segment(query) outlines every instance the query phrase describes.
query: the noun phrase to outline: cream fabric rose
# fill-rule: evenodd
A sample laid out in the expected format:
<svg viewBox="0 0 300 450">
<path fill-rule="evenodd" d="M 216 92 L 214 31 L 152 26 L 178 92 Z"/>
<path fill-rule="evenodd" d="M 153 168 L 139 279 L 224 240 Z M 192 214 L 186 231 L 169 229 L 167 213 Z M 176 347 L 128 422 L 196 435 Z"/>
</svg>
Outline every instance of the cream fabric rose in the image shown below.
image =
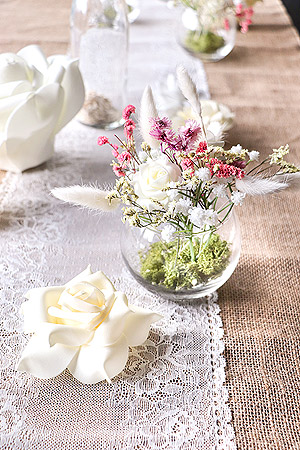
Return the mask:
<svg viewBox="0 0 300 450">
<path fill-rule="evenodd" d="M 69 122 L 81 108 L 84 100 L 84 87 L 77 60 L 71 60 L 63 56 L 54 56 L 47 59 L 40 48 L 34 44 L 24 48 L 16 54 L 10 53 L 0 54 L 0 169 L 16 172 L 20 172 L 39 165 L 47 160 L 53 155 L 55 134 Z"/>
<path fill-rule="evenodd" d="M 163 191 L 163 188 L 166 188 L 170 182 L 174 182 L 178 181 L 181 174 L 181 172 L 178 166 L 172 163 L 165 157 L 162 156 L 155 160 L 150 160 L 146 163 L 140 165 L 138 172 L 133 175 L 131 182 L 134 188 L 135 194 L 139 197 L 137 201 L 141 206 L 149 210 L 156 206 L 152 200 L 157 200 L 164 204 L 168 202 L 168 198 L 167 191 Z"/>
<path fill-rule="evenodd" d="M 230 130 L 233 125 L 235 115 L 228 107 L 213 100 L 201 100 L 202 114 L 203 122 L 208 135 L 208 144 L 212 145 L 221 140 L 222 140 L 224 133 Z M 173 119 L 174 126 L 177 128 L 185 124 L 186 120 L 191 119 L 198 120 L 198 117 L 190 106 L 188 106 L 183 109 L 178 111 Z"/>
<path fill-rule="evenodd" d="M 129 305 L 125 294 L 115 290 L 108 278 L 100 271 L 92 273 L 89 265 L 88 268 L 64 286 L 39 288 L 30 290 L 25 297 L 29 300 L 22 305 L 24 317 L 24 330 L 28 333 L 34 333 L 23 353 L 17 369 L 30 373 L 37 377 L 45 379 L 55 377 L 66 368 L 82 383 L 93 384 L 105 379 L 109 381 L 124 369 L 128 356 L 128 346 L 134 346 L 142 344 L 147 338 L 151 323 L 161 319 L 160 315 L 133 305 Z"/>
</svg>

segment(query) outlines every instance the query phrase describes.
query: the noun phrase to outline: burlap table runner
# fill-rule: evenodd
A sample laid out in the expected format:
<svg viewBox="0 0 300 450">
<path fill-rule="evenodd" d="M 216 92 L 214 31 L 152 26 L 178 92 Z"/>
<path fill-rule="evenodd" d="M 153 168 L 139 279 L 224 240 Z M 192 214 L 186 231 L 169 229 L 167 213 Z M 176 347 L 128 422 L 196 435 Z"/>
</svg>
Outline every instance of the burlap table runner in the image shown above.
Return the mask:
<svg viewBox="0 0 300 450">
<path fill-rule="evenodd" d="M 243 237 L 243 251 L 240 263 L 234 275 L 219 293 L 220 303 L 225 331 L 225 341 L 227 365 L 227 383 L 238 447 L 242 449 L 300 449 L 299 407 L 300 387 L 300 353 L 298 341 L 300 333 L 300 316 L 298 298 L 300 268 L 299 263 L 299 191 L 292 189 L 278 196 L 264 199 L 247 200 L 247 207 L 239 211 Z M 234 144 L 238 142 L 251 149 L 262 149 L 266 151 L 287 142 L 298 155 L 299 164 L 300 132 L 299 124 L 300 110 L 300 59 L 299 40 L 279 0 L 267 0 L 262 4 L 257 5 L 254 25 L 247 36 L 239 34 L 236 47 L 231 55 L 222 62 L 206 66 L 211 93 L 214 98 L 227 104 L 236 112 L 236 125 L 230 134 L 229 141 Z M 68 39 L 68 22 L 71 0 L 56 0 L 52 3 L 41 0 L 11 0 L 0 4 L 0 51 L 15 51 L 27 44 L 40 43 L 48 54 L 66 51 Z"/>
</svg>

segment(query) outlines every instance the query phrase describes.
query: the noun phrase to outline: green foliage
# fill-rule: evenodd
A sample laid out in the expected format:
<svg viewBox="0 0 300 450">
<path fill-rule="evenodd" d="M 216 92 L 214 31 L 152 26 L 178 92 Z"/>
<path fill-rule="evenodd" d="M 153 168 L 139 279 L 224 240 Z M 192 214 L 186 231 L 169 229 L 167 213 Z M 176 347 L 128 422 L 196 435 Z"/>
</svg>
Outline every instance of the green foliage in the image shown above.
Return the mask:
<svg viewBox="0 0 300 450">
<path fill-rule="evenodd" d="M 193 239 L 192 246 L 195 257 L 194 261 L 192 260 L 190 243 L 186 238 L 183 242 L 173 241 L 169 243 L 164 243 L 160 241 L 152 244 L 145 254 L 141 252 L 140 256 L 141 262 L 141 274 L 145 279 L 153 284 L 161 285 L 167 288 L 174 289 L 189 288 L 200 283 L 205 283 L 221 274 L 229 263 L 230 251 L 228 243 L 220 238 L 218 234 L 212 233 L 207 241 L 202 242 L 198 239 Z"/>
<path fill-rule="evenodd" d="M 223 46 L 224 46 L 224 38 L 210 31 L 203 33 L 199 34 L 199 32 L 195 31 L 190 31 L 187 35 L 185 41 L 185 45 L 187 49 L 195 53 L 213 53 Z"/>
</svg>

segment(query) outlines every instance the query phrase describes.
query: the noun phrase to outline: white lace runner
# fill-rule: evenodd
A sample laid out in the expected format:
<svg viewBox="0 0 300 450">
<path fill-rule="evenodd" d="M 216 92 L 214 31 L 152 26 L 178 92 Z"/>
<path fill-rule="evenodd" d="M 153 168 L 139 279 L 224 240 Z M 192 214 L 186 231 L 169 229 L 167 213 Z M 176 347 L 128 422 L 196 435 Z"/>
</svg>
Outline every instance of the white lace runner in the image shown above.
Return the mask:
<svg viewBox="0 0 300 450">
<path fill-rule="evenodd" d="M 224 381 L 223 333 L 216 294 L 199 301 L 181 304 L 162 299 L 144 290 L 127 273 L 122 262 L 119 247 L 119 235 L 121 224 L 119 214 L 98 216 L 62 203 L 49 195 L 50 188 L 83 182 L 98 182 L 103 185 L 111 184 L 113 179 L 109 165 L 111 158 L 109 151 L 97 146 L 98 130 L 85 127 L 74 121 L 57 136 L 55 157 L 43 166 L 20 175 L 8 174 L 0 187 L 0 265 L 1 275 L 0 298 L 0 448 L 7 450 L 58 450 L 62 449 L 107 450 L 235 450 L 234 438 Z M 131 349 L 125 370 L 109 384 L 102 382 L 95 385 L 82 385 L 66 371 L 55 379 L 41 380 L 15 370 L 16 363 L 29 338 L 22 333 L 22 318 L 19 312 L 26 291 L 34 287 L 64 284 L 91 263 L 93 270 L 102 269 L 120 289 L 126 293 L 131 303 L 150 308 L 162 314 L 165 318 L 154 325 L 144 345 Z M 163 3 L 147 0 L 141 3 L 146 17 L 150 17 L 148 25 L 132 27 L 131 62 L 129 74 L 130 103 L 136 103 L 145 84 L 156 80 L 158 73 L 174 70 L 177 61 L 184 61 L 190 67 L 190 59 L 178 50 L 170 29 L 170 12 Z M 198 63 L 194 67 L 201 79 L 203 91 L 208 91 L 202 66 Z M 157 63 L 155 71 L 151 72 L 153 60 Z M 157 34 L 162 29 L 159 44 Z M 149 51 L 145 54 L 146 44 Z"/>
</svg>

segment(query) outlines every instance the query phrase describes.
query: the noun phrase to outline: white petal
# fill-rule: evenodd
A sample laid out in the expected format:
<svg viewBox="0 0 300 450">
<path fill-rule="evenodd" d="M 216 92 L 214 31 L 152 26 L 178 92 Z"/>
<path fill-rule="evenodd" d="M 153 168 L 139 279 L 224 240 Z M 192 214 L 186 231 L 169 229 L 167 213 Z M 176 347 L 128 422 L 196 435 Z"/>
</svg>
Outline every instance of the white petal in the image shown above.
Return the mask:
<svg viewBox="0 0 300 450">
<path fill-rule="evenodd" d="M 16 81 L 0 84 L 0 99 L 4 98 L 17 95 L 18 94 L 22 94 L 26 92 L 30 92 L 33 90 L 32 87 L 31 83 L 29 81 L 25 81 L 21 80 L 23 81 Z"/>
<path fill-rule="evenodd" d="M 24 316 L 24 331 L 27 333 L 34 332 L 39 326 L 41 322 L 55 322 L 55 319 L 48 315 L 48 308 L 57 304 L 59 297 L 63 291 L 65 287 L 47 287 L 45 288 L 38 288 L 30 290 L 26 295 L 28 301 L 23 304 L 21 308 Z"/>
<path fill-rule="evenodd" d="M 133 305 L 129 305 L 132 312 L 127 318 L 124 332 L 126 336 L 129 346 L 135 346 L 140 345 L 144 343 L 148 336 L 151 324 L 161 319 L 162 316 L 149 310 L 144 309 Z"/>
<path fill-rule="evenodd" d="M 67 346 L 80 346 L 88 342 L 91 337 L 92 333 L 84 328 L 74 327 L 66 325 L 47 323 L 43 323 L 37 331 L 37 336 L 45 336 L 48 342 L 51 347 L 56 344 L 63 344 Z"/>
<path fill-rule="evenodd" d="M 41 48 L 37 45 L 29 45 L 20 50 L 17 54 L 18 55 L 22 57 L 27 63 L 28 65 L 33 66 L 39 71 L 39 72 L 44 73 L 46 72 L 48 67 L 48 63 L 46 58 Z"/>
<path fill-rule="evenodd" d="M 27 65 L 25 60 L 20 56 L 13 53 L 2 53 L 0 56 L 0 83 L 7 83 L 15 81 L 27 80 L 31 81 L 33 76 L 31 69 Z"/>
<path fill-rule="evenodd" d="M 73 60 L 65 64 L 66 70 L 61 85 L 64 90 L 65 95 L 63 109 L 60 116 L 55 129 L 55 134 L 66 125 L 77 113 L 81 108 L 84 102 L 85 94 L 84 86 L 81 74 L 78 67 L 78 60 Z"/>
<path fill-rule="evenodd" d="M 26 99 L 28 99 L 31 94 L 30 92 L 24 92 L 9 97 L 5 97 L 0 99 L 0 128 L 1 132 L 5 132 L 7 121 L 9 117 L 15 109 L 21 105 Z"/>
<path fill-rule="evenodd" d="M 57 344 L 51 347 L 47 342 L 45 338 L 41 339 L 39 336 L 34 336 L 30 340 L 21 357 L 21 359 L 17 367 L 17 370 L 24 371 L 42 379 L 48 379 L 59 375 L 68 365 L 78 351 L 78 347 L 65 346 L 61 344 Z"/>
<path fill-rule="evenodd" d="M 6 169 L 8 163 L 14 165 L 18 171 L 22 171 L 41 164 L 51 157 L 53 153 L 53 143 L 51 138 L 55 124 L 62 108 L 63 100 L 63 90 L 58 84 L 52 84 L 41 88 L 33 95 L 16 108 L 10 116 L 7 123 L 6 134 L 6 155 L 0 155 L 0 168 Z"/>
<path fill-rule="evenodd" d="M 128 307 L 128 302 L 125 294 L 116 291 L 115 296 L 115 301 L 111 310 L 109 314 L 106 319 L 102 322 L 96 330 L 93 339 L 90 344 L 91 346 L 98 345 L 103 346 L 110 345 L 117 341 L 123 333 L 125 325 L 127 318 L 131 313 L 131 311 Z"/>
<path fill-rule="evenodd" d="M 56 83 L 61 84 L 62 81 L 65 73 L 65 70 L 63 66 L 57 62 L 58 63 L 54 63 L 48 67 L 47 71 L 44 75 L 43 80 L 43 84 L 45 85 L 53 83 Z"/>
<path fill-rule="evenodd" d="M 128 347 L 126 339 L 123 334 L 116 343 L 110 346 L 105 347 L 84 345 L 80 349 L 80 351 L 70 363 L 69 362 L 68 368 L 75 378 L 86 384 L 93 384 L 105 379 L 110 382 L 110 380 L 124 369 L 128 356 Z"/>
<path fill-rule="evenodd" d="M 114 287 L 110 281 L 101 270 L 96 272 L 86 277 L 84 281 L 85 281 L 95 286 L 99 289 L 104 293 L 105 297 L 112 295 L 115 291 Z"/>
</svg>

